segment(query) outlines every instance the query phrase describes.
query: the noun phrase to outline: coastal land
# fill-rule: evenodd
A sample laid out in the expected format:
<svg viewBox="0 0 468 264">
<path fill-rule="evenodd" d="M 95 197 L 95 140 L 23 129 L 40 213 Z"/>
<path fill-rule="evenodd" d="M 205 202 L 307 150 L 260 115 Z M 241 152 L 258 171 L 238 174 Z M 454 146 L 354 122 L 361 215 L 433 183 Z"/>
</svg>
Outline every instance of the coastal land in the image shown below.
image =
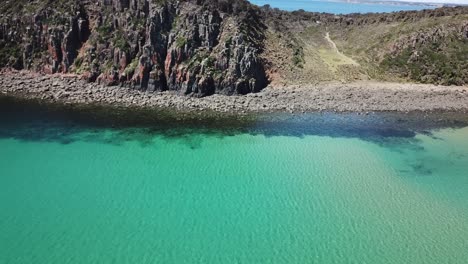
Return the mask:
<svg viewBox="0 0 468 264">
<path fill-rule="evenodd" d="M 17 0 L 0 2 L 0 92 L 4 95 L 63 104 L 97 104 L 130 107 L 170 108 L 190 112 L 206 110 L 224 113 L 281 112 L 297 113 L 319 111 L 358 112 L 387 111 L 453 111 L 466 112 L 468 108 L 468 7 L 445 7 L 432 10 L 405 11 L 382 14 L 358 14 L 340 15 L 300 11 L 288 12 L 266 6 L 258 7 L 244 0 L 230 1 L 187 0 L 183 1 L 113 0 L 85 1 L 64 0 L 51 2 Z"/>
</svg>

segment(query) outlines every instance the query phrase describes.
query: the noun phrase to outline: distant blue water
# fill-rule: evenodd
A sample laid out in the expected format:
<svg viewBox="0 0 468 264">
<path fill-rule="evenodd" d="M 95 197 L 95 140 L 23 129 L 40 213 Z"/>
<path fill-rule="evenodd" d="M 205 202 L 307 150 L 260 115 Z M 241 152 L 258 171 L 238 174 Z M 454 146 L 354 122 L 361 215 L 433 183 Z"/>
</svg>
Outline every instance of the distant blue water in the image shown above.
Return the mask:
<svg viewBox="0 0 468 264">
<path fill-rule="evenodd" d="M 286 1 L 282 0 L 250 0 L 251 3 L 261 6 L 268 4 L 272 7 L 284 10 L 291 11 L 302 9 L 307 11 L 316 12 L 322 12 L 338 14 L 361 13 L 373 13 L 392 12 L 414 10 L 433 9 L 435 6 L 425 5 L 417 5 L 405 4 L 403 3 L 399 5 L 374 3 L 376 4 L 366 3 L 355 3 L 335 2 L 311 0 L 290 0 Z"/>
</svg>

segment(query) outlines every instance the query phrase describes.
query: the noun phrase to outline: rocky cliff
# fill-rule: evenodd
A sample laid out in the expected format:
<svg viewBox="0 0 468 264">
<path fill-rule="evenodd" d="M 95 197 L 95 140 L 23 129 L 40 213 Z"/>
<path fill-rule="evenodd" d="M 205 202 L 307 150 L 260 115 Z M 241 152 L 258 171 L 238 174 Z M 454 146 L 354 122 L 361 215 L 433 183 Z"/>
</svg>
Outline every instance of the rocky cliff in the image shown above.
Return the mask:
<svg viewBox="0 0 468 264">
<path fill-rule="evenodd" d="M 267 85 L 267 78 L 262 60 L 259 55 L 262 51 L 264 26 L 258 16 L 258 10 L 241 0 L 235 3 L 193 0 L 189 1 L 110 0 L 109 0 L 97 1 L 72 1 L 26 2 L 19 7 L 12 1 L 7 1 L 2 4 L 2 12 L 0 32 L 1 66 L 6 66 L 48 73 L 76 73 L 82 75 L 91 82 L 95 81 L 109 85 L 125 85 L 145 90 L 175 90 L 181 93 L 202 96 L 210 95 L 214 93 L 233 94 L 243 94 L 259 91 Z M 15 7 L 21 13 L 15 12 Z"/>
<path fill-rule="evenodd" d="M 245 94 L 259 91 L 271 82 L 315 82 L 325 80 L 343 80 L 373 78 L 378 79 L 384 76 L 393 76 L 425 82 L 452 84 L 467 84 L 468 8 L 445 8 L 431 11 L 339 16 L 298 11 L 291 13 L 272 9 L 268 7 L 256 7 L 243 0 L 180 0 L 64 0 L 50 1 L 4 0 L 0 5 L 0 67 L 9 67 L 47 73 L 76 73 L 89 81 L 109 85 L 120 85 L 148 91 L 173 90 L 185 95 L 206 96 L 216 93 L 227 94 Z M 434 63 L 434 54 L 442 54 L 445 64 Z M 363 41 L 355 36 L 364 36 L 369 40 Z"/>
</svg>

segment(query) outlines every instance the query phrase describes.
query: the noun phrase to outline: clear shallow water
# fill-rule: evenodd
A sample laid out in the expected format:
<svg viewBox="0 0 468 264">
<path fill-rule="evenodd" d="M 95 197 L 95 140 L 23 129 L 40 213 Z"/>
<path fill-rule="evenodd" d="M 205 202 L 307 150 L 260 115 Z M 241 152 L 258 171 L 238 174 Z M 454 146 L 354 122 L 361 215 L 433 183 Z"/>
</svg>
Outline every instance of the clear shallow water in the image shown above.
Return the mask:
<svg viewBox="0 0 468 264">
<path fill-rule="evenodd" d="M 429 129 L 428 121 L 420 126 L 416 123 L 378 115 L 365 116 L 328 114 L 286 118 L 281 122 L 253 122 L 243 128 L 213 129 L 186 128 L 173 124 L 173 129 L 108 128 L 96 126 L 96 122 L 70 121 L 69 117 L 19 109 L 1 112 L 0 122 L 0 263 L 334 263 L 466 263 L 468 256 L 468 127 Z"/>
<path fill-rule="evenodd" d="M 250 2 L 256 5 L 261 6 L 268 4 L 272 7 L 284 10 L 291 11 L 302 9 L 306 11 L 317 12 L 322 12 L 338 14 L 363 13 L 375 13 L 392 12 L 414 10 L 432 9 L 434 6 L 418 4 L 419 5 L 414 5 L 402 3 L 398 4 L 370 3 L 352 3 L 328 1 L 306 0 L 291 0 L 287 1 L 281 0 L 250 0 Z"/>
</svg>

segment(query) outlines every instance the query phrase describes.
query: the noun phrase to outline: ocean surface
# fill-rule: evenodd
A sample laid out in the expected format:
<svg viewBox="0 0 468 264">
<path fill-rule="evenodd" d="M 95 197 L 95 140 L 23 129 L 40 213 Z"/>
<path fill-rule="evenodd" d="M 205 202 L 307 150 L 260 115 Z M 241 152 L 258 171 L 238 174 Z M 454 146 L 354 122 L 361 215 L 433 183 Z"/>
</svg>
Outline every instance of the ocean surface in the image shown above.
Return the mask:
<svg viewBox="0 0 468 264">
<path fill-rule="evenodd" d="M 281 0 L 250 0 L 250 2 L 256 5 L 261 6 L 268 4 L 272 7 L 284 10 L 291 11 L 302 9 L 306 11 L 317 12 L 323 12 L 337 14 L 362 13 L 375 13 L 392 12 L 413 10 L 434 9 L 434 5 L 415 4 L 403 3 L 394 4 L 386 3 L 351 3 L 335 1 L 300 0 L 291 0 L 287 1 Z"/>
<path fill-rule="evenodd" d="M 114 117 L 74 114 L 60 110 L 49 110 L 0 100 L 0 263 L 17 264 L 115 263 L 298 263 L 360 263 L 465 264 L 468 259 L 468 125 L 460 121 L 446 122 L 441 118 L 372 114 L 368 115 L 324 113 L 295 116 L 287 115 L 230 122 L 214 119 L 208 122 L 162 121 L 144 125 L 113 121 Z"/>
</svg>

